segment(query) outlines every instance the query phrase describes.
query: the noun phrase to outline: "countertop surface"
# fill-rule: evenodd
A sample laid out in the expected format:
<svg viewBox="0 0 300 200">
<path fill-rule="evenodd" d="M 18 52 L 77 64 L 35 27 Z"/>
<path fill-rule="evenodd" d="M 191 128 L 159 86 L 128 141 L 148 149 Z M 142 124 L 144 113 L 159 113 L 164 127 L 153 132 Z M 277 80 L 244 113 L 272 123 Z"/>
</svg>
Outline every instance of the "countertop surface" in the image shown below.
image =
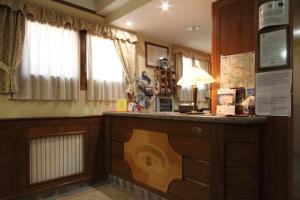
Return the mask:
<svg viewBox="0 0 300 200">
<path fill-rule="evenodd" d="M 187 121 L 196 121 L 210 123 L 220 123 L 241 124 L 259 124 L 267 122 L 267 117 L 261 116 L 227 116 L 223 115 L 205 114 L 189 114 L 174 112 L 104 112 L 103 115 L 109 116 L 130 117 L 144 118 L 155 119 L 178 120 Z"/>
</svg>

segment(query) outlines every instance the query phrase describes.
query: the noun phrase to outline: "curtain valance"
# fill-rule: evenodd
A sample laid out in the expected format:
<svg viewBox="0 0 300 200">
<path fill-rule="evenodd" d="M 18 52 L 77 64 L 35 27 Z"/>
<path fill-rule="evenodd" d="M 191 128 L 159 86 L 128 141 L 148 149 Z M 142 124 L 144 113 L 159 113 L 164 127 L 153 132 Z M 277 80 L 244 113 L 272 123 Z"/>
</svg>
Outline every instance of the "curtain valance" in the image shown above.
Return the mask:
<svg viewBox="0 0 300 200">
<path fill-rule="evenodd" d="M 75 15 L 66 11 L 57 9 L 43 5 L 42 3 L 39 3 L 28 0 L 0 0 L 0 6 L 6 6 L 10 8 L 14 11 L 20 11 L 23 13 L 24 17 L 32 21 L 37 21 L 41 23 L 46 23 L 54 26 L 61 27 L 78 31 L 81 30 L 85 30 L 89 33 L 94 35 L 127 41 L 132 43 L 137 42 L 137 38 L 135 34 L 121 29 L 116 28 L 106 24 L 99 15 L 99 19 L 92 18 L 80 16 Z"/>
<path fill-rule="evenodd" d="M 174 45 L 173 48 L 173 53 L 176 54 L 181 53 L 182 55 L 183 56 L 198 60 L 203 61 L 211 61 L 211 55 L 200 51 L 185 47 Z"/>
</svg>

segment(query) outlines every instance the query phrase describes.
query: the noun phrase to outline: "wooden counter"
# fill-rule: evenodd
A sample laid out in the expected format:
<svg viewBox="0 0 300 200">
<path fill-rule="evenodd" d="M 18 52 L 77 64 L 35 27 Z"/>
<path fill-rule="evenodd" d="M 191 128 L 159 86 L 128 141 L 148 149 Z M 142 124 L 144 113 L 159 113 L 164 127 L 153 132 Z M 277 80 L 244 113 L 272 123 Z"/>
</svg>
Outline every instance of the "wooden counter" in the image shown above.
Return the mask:
<svg viewBox="0 0 300 200">
<path fill-rule="evenodd" d="M 161 195 L 170 200 L 221 200 L 225 199 L 234 200 L 249 199 L 253 200 L 258 199 L 259 177 L 258 164 L 260 126 L 267 121 L 265 117 L 255 117 L 251 118 L 243 117 L 199 116 L 194 116 L 172 113 L 119 113 L 111 112 L 105 114 L 106 134 L 107 168 L 108 172 Z"/>
</svg>

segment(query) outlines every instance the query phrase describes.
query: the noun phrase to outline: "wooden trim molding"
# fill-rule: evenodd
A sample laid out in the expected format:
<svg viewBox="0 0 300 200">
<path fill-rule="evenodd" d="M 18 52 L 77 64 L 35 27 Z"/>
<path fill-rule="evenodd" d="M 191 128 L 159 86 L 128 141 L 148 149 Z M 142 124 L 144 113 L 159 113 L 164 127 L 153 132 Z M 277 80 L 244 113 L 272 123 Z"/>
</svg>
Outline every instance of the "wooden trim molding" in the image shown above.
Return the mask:
<svg viewBox="0 0 300 200">
<path fill-rule="evenodd" d="M 80 90 L 87 90 L 87 61 L 86 42 L 86 38 L 87 32 L 85 30 L 81 30 L 79 34 L 80 34 Z"/>
<path fill-rule="evenodd" d="M 50 0 L 52 1 L 63 4 L 64 5 L 74 8 L 90 13 L 96 15 L 103 17 L 105 17 L 105 16 L 98 14 L 96 11 L 83 7 L 76 4 L 71 3 L 63 0 Z"/>
</svg>

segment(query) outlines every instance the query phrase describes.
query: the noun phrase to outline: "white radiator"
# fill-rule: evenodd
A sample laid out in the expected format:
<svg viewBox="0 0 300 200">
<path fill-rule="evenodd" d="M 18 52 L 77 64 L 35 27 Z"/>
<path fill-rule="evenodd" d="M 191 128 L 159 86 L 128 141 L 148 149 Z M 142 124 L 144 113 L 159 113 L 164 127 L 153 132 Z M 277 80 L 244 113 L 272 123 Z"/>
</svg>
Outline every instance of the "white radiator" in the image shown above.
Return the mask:
<svg viewBox="0 0 300 200">
<path fill-rule="evenodd" d="M 52 136 L 33 138 L 30 139 L 30 184 L 34 184 L 68 176 L 83 173 L 84 169 L 84 137 L 83 133 L 77 133 L 75 134 L 69 134 L 57 136 Z"/>
</svg>

